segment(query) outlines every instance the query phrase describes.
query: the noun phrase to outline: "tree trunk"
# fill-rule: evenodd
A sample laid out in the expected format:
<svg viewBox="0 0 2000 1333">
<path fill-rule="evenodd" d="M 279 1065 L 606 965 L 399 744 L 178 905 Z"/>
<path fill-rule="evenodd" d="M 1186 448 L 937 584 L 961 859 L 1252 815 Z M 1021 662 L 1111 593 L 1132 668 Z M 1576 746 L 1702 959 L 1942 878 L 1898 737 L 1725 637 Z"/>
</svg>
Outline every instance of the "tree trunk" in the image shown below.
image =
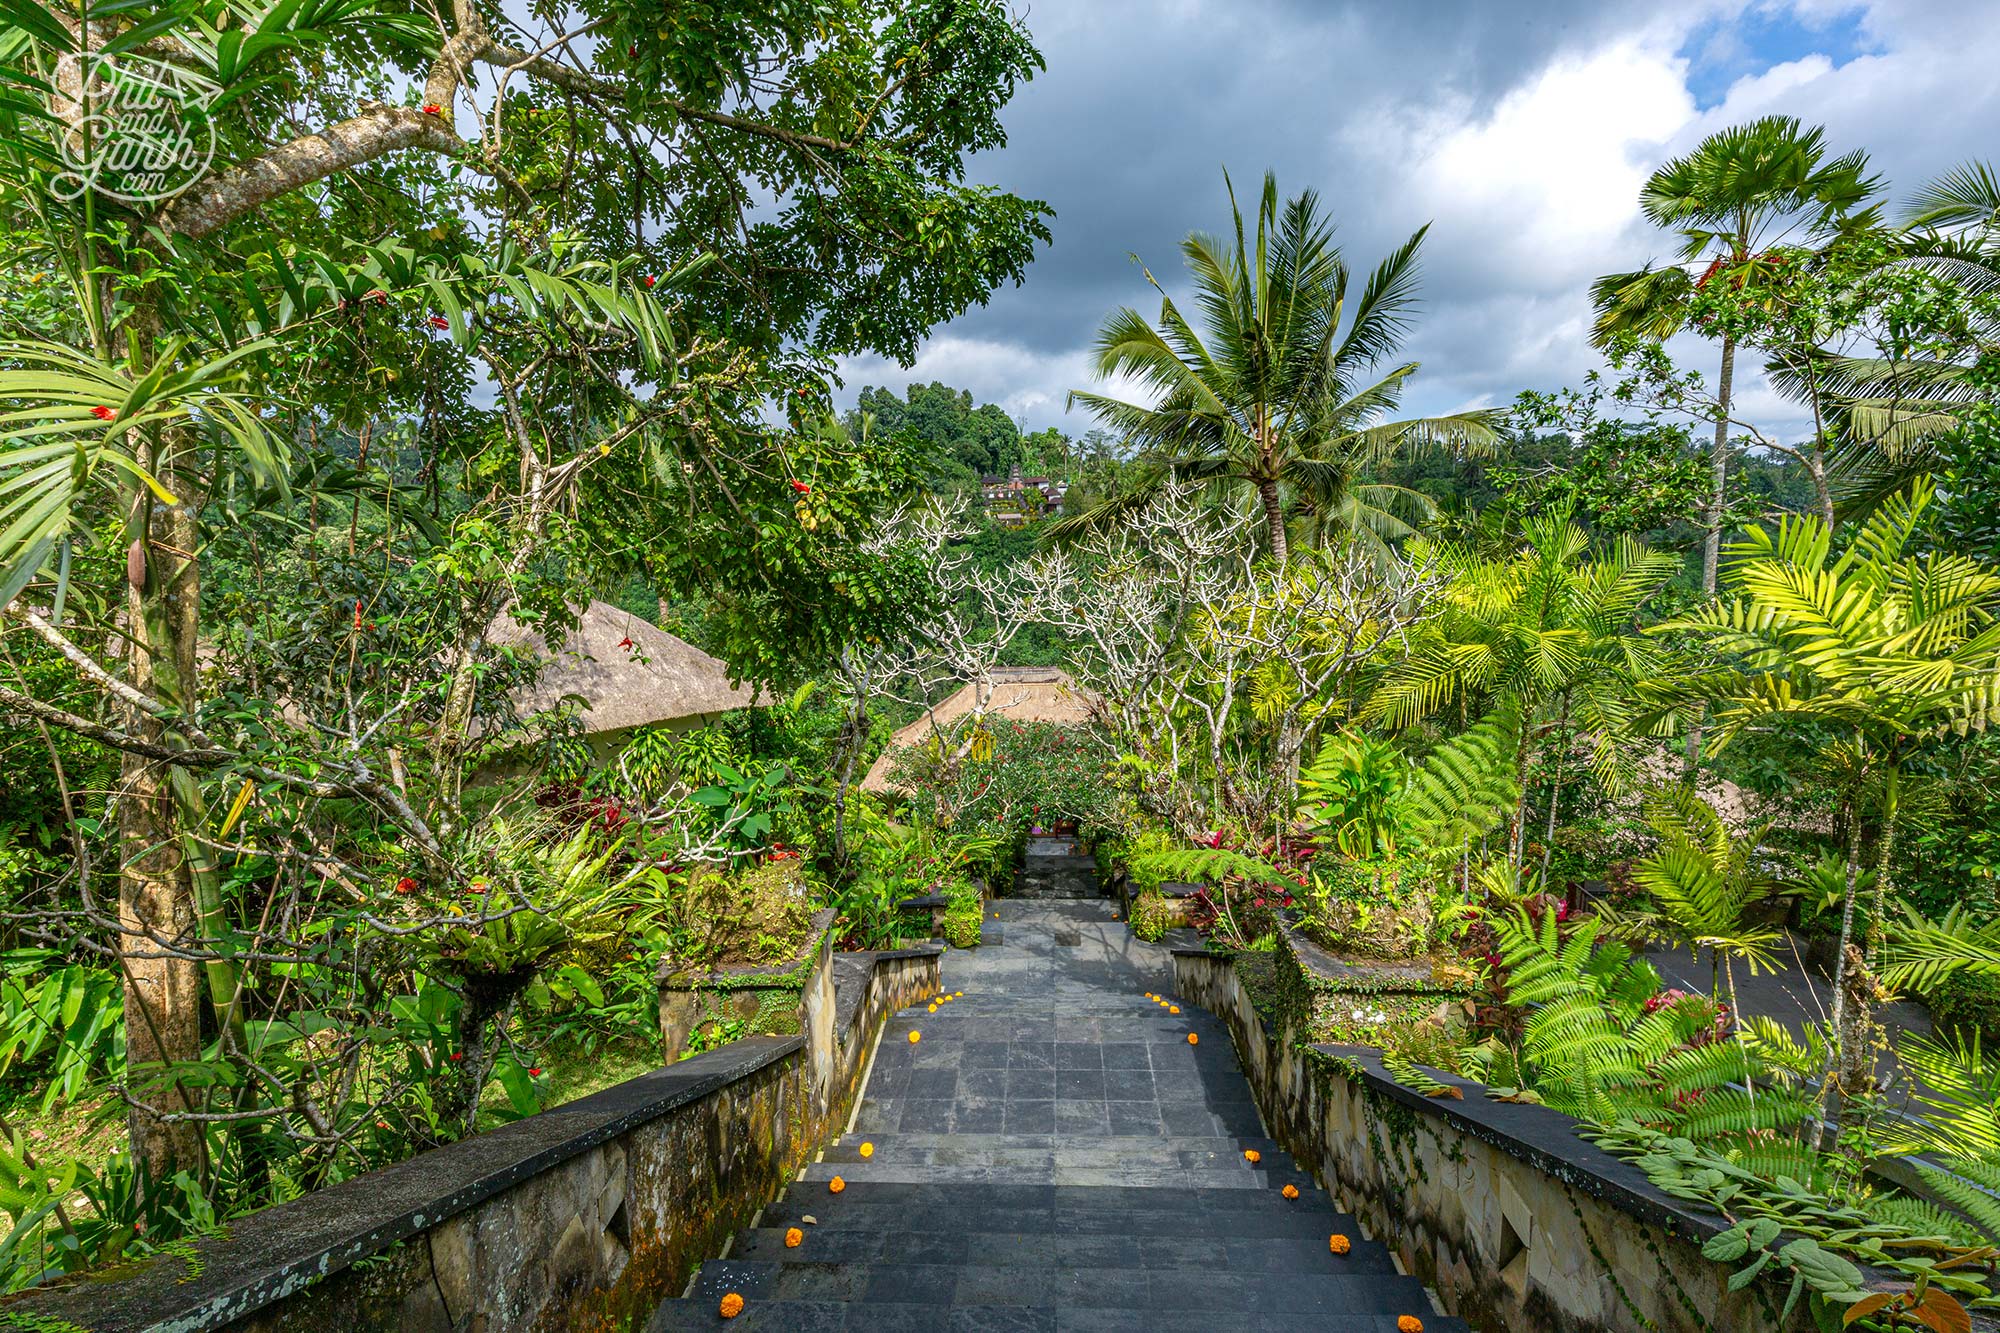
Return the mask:
<svg viewBox="0 0 2000 1333">
<path fill-rule="evenodd" d="M 1266 522 L 1273 559 L 1280 568 L 1287 564 L 1289 550 L 1280 494 L 1275 480 L 1266 479 L 1258 482 L 1257 487 Z"/>
<path fill-rule="evenodd" d="M 197 935 L 194 902 L 168 766 L 126 755 L 123 761 L 123 788 L 117 803 L 120 836 L 126 862 L 120 885 L 120 942 L 127 1022 L 127 1058 L 139 1086 L 149 1081 L 147 1067 L 196 1060 L 200 1055 L 200 973 L 195 959 L 166 956 L 161 940 L 192 951 Z M 141 462 L 177 492 L 178 505 L 161 504 L 141 485 L 129 490 L 128 558 L 129 680 L 137 688 L 178 710 L 191 711 L 195 698 L 199 581 L 195 562 L 176 553 L 197 549 L 190 461 L 171 456 L 172 446 L 141 445 Z M 176 1085 L 135 1093 L 147 1105 L 127 1111 L 132 1158 L 156 1183 L 184 1170 L 199 1174 L 203 1169 L 203 1138 L 193 1122 L 163 1123 L 157 1116 L 195 1109 Z M 129 726 L 149 743 L 174 743 L 161 721 L 135 712 Z"/>
<path fill-rule="evenodd" d="M 1706 532 L 1703 559 L 1703 591 L 1712 597 L 1717 589 L 1720 545 L 1725 507 L 1728 469 L 1729 411 L 1731 403 L 1736 346 L 1733 338 L 1727 337 L 1723 340 L 1721 368 L 1719 372 L 1715 431 L 1712 449 L 1713 487 L 1705 515 Z"/>
<path fill-rule="evenodd" d="M 1831 1023 L 1834 1045 L 1832 1067 L 1823 1073 L 1821 1098 L 1828 1120 L 1837 1127 L 1840 1103 L 1832 1096 L 1836 1086 L 1846 1086 L 1849 1075 L 1848 1036 L 1850 971 L 1862 962 L 1859 952 L 1852 944 L 1852 927 L 1857 895 L 1860 839 L 1858 813 L 1850 797 L 1844 804 L 1849 826 L 1841 931 L 1837 950 L 1834 983 L 1834 1005 Z"/>
</svg>

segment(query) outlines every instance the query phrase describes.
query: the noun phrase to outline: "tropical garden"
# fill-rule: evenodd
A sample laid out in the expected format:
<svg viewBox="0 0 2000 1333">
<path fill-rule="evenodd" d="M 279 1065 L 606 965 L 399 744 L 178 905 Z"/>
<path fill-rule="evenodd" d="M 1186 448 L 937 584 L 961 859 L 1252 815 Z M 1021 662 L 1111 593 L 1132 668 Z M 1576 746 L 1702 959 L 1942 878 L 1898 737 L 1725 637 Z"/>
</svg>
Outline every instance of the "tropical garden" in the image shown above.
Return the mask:
<svg viewBox="0 0 2000 1333">
<path fill-rule="evenodd" d="M 1219 181 L 1231 227 L 1187 236 L 1179 277 L 1104 319 L 1071 411 L 1088 430 L 1028 432 L 951 385 L 867 386 L 839 412 L 836 359 L 867 352 L 908 363 L 927 333 L 1023 275 L 1054 226 L 1049 206 L 971 179 L 969 159 L 1004 142 L 1003 107 L 1043 65 L 1023 20 L 988 0 L 706 5 L 664 28 L 621 5 L 575 6 L 576 40 L 537 44 L 495 5 L 422 10 L 378 0 L 182 0 L 148 5 L 0 0 L 0 756 L 0 1281 L 10 1288 L 160 1250 L 261 1208 L 575 1097 L 732 1035 L 664 1047 L 653 1013 L 666 970 L 792 959 L 826 912 L 838 948 L 877 948 L 909 932 L 905 900 L 944 898 L 946 938 L 969 948 L 1031 829 L 1071 825 L 1130 886 L 1135 934 L 1190 930 L 1244 958 L 1303 942 L 1352 966 L 1421 975 L 1453 1005 L 1376 1005 L 1306 1037 L 1374 1045 L 1409 1084 L 1445 1096 L 1444 1072 L 1572 1114 L 1585 1132 L 1732 1223 L 1710 1255 L 1743 1276 L 1775 1275 L 1828 1326 L 1964 1328 L 1967 1311 L 2000 1305 L 2000 884 L 2000 182 L 1980 163 L 1900 193 L 1818 130 L 1776 117 L 1720 132 L 1653 174 L 1640 201 L 1662 249 L 1588 292 L 1602 364 L 1574 386 L 1525 386 L 1512 408 L 1408 414 L 1425 230 L 1354 266 L 1317 194 Z M 522 706 L 548 658 L 495 631 L 504 619 L 561 645 L 595 600 L 684 638 L 757 690 L 757 707 L 594 745 L 574 700 Z M 168 194 L 77 176 L 118 59 L 198 78 L 205 160 Z M 1081 726 L 1008 718 L 1001 678 L 1059 666 L 1091 703 Z M 985 521 L 980 478 L 1015 469 L 1063 482 L 1061 510 L 1013 532 Z M 1758 1011 L 1759 980 L 1814 977 L 1823 1012 L 1797 1023 Z M 1752 372 L 1776 388 L 1793 431 L 1744 410 Z M 896 749 L 891 737 L 957 695 L 971 704 Z M 1909 1004 L 1929 1015 L 1920 1034 L 1884 1025 Z"/>
</svg>

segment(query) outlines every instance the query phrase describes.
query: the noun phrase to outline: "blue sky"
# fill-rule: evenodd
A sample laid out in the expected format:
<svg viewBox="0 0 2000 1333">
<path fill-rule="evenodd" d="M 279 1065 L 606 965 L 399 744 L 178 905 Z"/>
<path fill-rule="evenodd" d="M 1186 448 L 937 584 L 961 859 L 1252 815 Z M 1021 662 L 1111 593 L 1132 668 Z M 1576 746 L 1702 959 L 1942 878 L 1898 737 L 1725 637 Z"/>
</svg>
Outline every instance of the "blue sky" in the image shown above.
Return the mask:
<svg viewBox="0 0 2000 1333">
<path fill-rule="evenodd" d="M 1336 220 L 1351 266 L 1364 268 L 1426 220 L 1424 313 L 1407 352 L 1424 363 L 1408 406 L 1419 412 L 1509 402 L 1519 390 L 1575 383 L 1595 362 L 1586 342 L 1588 281 L 1667 251 L 1637 210 L 1637 190 L 1652 168 L 1721 126 L 1780 111 L 1826 127 L 1835 151 L 1866 147 L 1900 200 L 1933 175 L 1971 157 L 2000 158 L 2000 4 L 1947 0 L 1638 3 L 1634 0 L 1368 0 L 1039 0 L 1025 15 L 1051 66 L 1008 109 L 1009 146 L 975 160 L 971 175 L 1053 203 L 1055 238 L 1025 282 L 935 333 L 911 369 L 864 358 L 844 365 L 847 403 L 862 385 L 943 379 L 1006 407 L 1033 428 L 1053 424 L 1078 433 L 1091 423 L 1063 409 L 1067 390 L 1090 385 L 1085 352 L 1098 322 L 1119 303 L 1156 310 L 1130 251 L 1173 286 L 1179 237 L 1224 219 L 1223 167 L 1242 185 L 1275 168 L 1281 189 L 1318 188 Z M 1795 427 L 1786 405 L 1752 381 L 1746 399 L 1776 431 Z M 1708 349 L 1691 343 L 1688 364 L 1706 365 Z"/>
</svg>

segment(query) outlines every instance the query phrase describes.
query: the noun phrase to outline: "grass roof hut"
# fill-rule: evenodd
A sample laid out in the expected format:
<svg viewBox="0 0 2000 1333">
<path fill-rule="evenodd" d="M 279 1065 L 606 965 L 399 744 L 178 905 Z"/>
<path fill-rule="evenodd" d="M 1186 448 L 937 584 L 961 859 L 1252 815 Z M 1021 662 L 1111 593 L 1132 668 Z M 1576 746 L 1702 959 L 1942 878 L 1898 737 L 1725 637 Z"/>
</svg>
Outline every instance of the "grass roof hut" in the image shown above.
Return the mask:
<svg viewBox="0 0 2000 1333">
<path fill-rule="evenodd" d="M 992 687 L 984 708 L 985 715 L 1011 720 L 1044 722 L 1062 725 L 1082 725 L 1094 720 L 1100 703 L 1095 695 L 1078 687 L 1066 673 L 1052 667 L 995 668 L 991 676 Z M 968 684 L 922 716 L 897 732 L 861 781 L 862 789 L 882 796 L 895 791 L 888 775 L 898 751 L 926 742 L 937 728 L 946 728 L 980 710 L 980 686 Z"/>
<path fill-rule="evenodd" d="M 616 751 L 640 727 L 663 726 L 687 731 L 707 724 L 725 712 L 761 705 L 754 689 L 731 681 L 727 664 L 638 616 L 600 601 L 591 601 L 560 650 L 551 654 L 541 633 L 503 613 L 488 635 L 492 644 L 530 650 L 547 659 L 534 684 L 517 689 L 511 700 L 523 715 L 555 708 L 565 697 L 581 698 L 580 718 L 585 738 L 600 758 Z"/>
</svg>

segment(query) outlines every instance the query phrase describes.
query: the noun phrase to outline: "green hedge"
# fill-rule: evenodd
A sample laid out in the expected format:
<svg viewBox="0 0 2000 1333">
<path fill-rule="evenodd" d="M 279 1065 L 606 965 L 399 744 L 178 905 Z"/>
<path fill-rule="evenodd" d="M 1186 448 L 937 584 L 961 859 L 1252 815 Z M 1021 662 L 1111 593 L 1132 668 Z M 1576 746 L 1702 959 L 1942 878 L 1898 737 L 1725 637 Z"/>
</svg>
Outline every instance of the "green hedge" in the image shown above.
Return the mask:
<svg viewBox="0 0 2000 1333">
<path fill-rule="evenodd" d="M 1968 971 L 1961 971 L 1945 979 L 1926 999 L 1935 1027 L 1941 1031 L 1955 1030 L 1969 1037 L 1976 1033 L 1984 1047 L 1991 1049 L 2000 1045 L 2000 978 Z"/>
</svg>

